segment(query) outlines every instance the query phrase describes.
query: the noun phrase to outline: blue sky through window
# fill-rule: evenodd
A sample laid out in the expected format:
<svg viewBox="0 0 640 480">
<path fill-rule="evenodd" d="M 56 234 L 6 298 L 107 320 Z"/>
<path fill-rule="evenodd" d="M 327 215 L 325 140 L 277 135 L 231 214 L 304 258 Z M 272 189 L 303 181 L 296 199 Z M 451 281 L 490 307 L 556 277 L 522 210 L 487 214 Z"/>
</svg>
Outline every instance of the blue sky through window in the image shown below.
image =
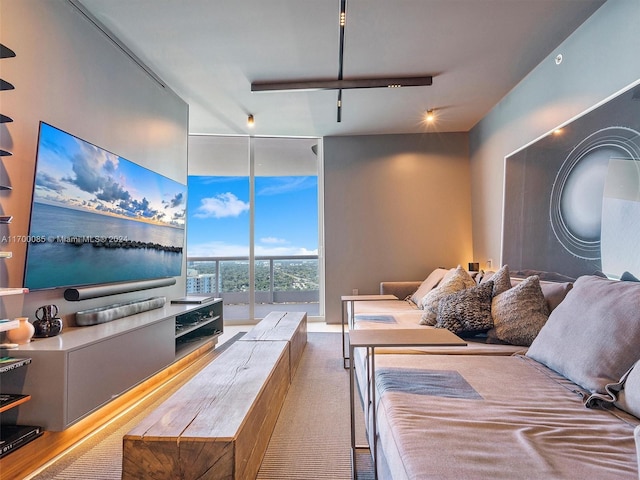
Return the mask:
<svg viewBox="0 0 640 480">
<path fill-rule="evenodd" d="M 255 254 L 259 256 L 266 255 L 316 255 L 318 248 L 318 185 L 316 176 L 285 176 L 281 177 L 256 177 L 255 182 Z M 249 179 L 244 177 L 188 176 L 187 235 L 187 254 L 192 257 L 199 256 L 247 256 L 249 251 Z"/>
</svg>

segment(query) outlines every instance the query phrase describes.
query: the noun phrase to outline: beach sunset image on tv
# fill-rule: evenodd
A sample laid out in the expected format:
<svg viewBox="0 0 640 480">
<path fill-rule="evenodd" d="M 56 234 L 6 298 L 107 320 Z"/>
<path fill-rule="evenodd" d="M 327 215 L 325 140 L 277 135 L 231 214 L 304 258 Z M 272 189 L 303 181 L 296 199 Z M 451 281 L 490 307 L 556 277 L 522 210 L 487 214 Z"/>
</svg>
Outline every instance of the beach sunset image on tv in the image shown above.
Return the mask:
<svg viewBox="0 0 640 480">
<path fill-rule="evenodd" d="M 40 127 L 24 286 L 31 289 L 37 289 L 118 282 L 180 275 L 184 242 L 186 203 L 186 186 L 42 122 Z"/>
</svg>

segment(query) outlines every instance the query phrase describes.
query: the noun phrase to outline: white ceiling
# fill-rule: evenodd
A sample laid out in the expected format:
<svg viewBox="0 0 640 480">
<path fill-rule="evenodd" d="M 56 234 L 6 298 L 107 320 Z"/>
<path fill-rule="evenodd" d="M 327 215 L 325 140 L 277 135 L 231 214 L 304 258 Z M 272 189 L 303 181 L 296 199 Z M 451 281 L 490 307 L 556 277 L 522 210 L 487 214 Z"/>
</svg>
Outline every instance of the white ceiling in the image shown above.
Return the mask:
<svg viewBox="0 0 640 480">
<path fill-rule="evenodd" d="M 344 79 L 433 75 L 433 86 L 350 90 L 343 91 L 342 122 L 336 122 L 337 91 L 251 92 L 251 82 L 311 80 L 337 80 L 338 70 L 339 35 L 339 0 L 76 0 L 190 105 L 190 133 L 308 136 L 468 131 L 530 71 L 556 48 L 561 42 L 603 4 L 605 0 L 347 0 L 344 60 Z M 439 115 L 436 126 L 426 126 L 421 119 L 424 112 L 432 107 Z M 248 113 L 255 115 L 255 128 L 249 129 L 246 123 Z"/>
</svg>

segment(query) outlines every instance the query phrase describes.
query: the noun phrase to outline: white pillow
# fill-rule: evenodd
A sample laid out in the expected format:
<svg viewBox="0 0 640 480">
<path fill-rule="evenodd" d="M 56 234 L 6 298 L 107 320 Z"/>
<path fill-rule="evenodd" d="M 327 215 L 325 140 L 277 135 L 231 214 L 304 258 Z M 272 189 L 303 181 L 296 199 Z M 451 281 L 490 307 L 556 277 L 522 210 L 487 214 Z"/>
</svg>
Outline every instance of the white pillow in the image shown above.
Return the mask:
<svg viewBox="0 0 640 480">
<path fill-rule="evenodd" d="M 635 366 L 631 369 L 626 378 L 623 389 L 619 393 L 615 405 L 620 408 L 637 417 L 640 418 L 640 362 L 636 362 Z"/>
<path fill-rule="evenodd" d="M 447 273 L 449 269 L 438 268 L 431 272 L 428 276 L 422 283 L 416 291 L 411 297 L 411 301 L 413 301 L 419 308 L 423 308 L 421 304 L 422 300 L 425 295 L 439 284 Z"/>
</svg>

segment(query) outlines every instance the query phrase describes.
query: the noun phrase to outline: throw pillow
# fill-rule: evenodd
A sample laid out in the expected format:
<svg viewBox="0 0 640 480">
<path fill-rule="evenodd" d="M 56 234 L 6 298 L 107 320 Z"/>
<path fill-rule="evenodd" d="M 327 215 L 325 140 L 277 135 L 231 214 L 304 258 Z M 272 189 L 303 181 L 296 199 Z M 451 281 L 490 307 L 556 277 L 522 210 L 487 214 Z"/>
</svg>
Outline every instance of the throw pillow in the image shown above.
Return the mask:
<svg viewBox="0 0 640 480">
<path fill-rule="evenodd" d="M 448 269 L 438 268 L 431 272 L 428 276 L 410 298 L 419 308 L 422 308 L 421 303 L 423 297 L 440 283 L 445 275 L 448 271 Z"/>
<path fill-rule="evenodd" d="M 624 271 L 620 278 L 621 281 L 627 281 L 640 282 L 640 279 L 639 279 L 631 273 L 627 271 Z"/>
<path fill-rule="evenodd" d="M 549 314 L 549 309 L 537 276 L 531 276 L 510 289 L 493 298 L 491 308 L 494 327 L 487 333 L 487 343 L 507 343 L 516 345 L 529 346 L 533 341 L 547 321 Z"/>
<path fill-rule="evenodd" d="M 617 382 L 622 376 L 640 357 L 640 284 L 636 282 L 622 282 L 594 276 L 583 276 L 578 278 L 564 299 L 554 310 L 527 352 L 527 356 L 549 367 L 589 391 L 603 393 L 607 384 Z"/>
<path fill-rule="evenodd" d="M 556 282 L 540 280 L 540 286 L 546 300 L 550 312 L 554 310 L 561 301 L 565 298 L 567 293 L 573 286 L 573 282 Z M 525 279 L 511 278 L 512 284 L 514 287 Z"/>
<path fill-rule="evenodd" d="M 488 279 L 486 281 L 492 280 L 494 284 L 494 288 L 493 295 L 494 297 L 513 287 L 511 281 L 509 267 L 505 264 Z"/>
<path fill-rule="evenodd" d="M 441 299 L 452 293 L 475 286 L 475 282 L 468 273 L 459 265 L 452 273 L 447 275 L 438 286 L 425 295 L 422 301 L 422 307 L 424 311 L 420 323 L 422 325 L 435 325 L 437 320 L 438 306 Z"/>
<path fill-rule="evenodd" d="M 491 304 L 493 288 L 493 282 L 490 281 L 478 286 L 472 287 L 448 295 L 440 300 L 438 308 L 436 328 L 445 328 L 457 334 L 465 333 L 472 334 L 486 331 L 493 326 L 493 322 L 491 314 Z"/>
</svg>

